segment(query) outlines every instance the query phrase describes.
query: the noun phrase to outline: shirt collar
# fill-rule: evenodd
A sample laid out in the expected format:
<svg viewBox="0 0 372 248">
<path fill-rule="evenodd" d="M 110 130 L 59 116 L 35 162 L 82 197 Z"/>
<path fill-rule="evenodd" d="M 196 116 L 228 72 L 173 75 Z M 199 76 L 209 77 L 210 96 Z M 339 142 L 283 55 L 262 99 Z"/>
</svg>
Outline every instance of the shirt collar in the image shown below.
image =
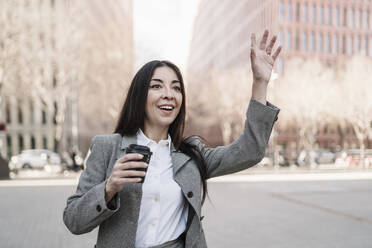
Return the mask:
<svg viewBox="0 0 372 248">
<path fill-rule="evenodd" d="M 170 151 L 171 143 L 171 137 L 168 133 L 168 136 L 166 140 L 160 140 L 159 142 L 155 142 L 155 141 L 149 138 L 145 135 L 141 129 L 139 129 L 137 133 L 138 144 L 139 143 L 144 144 L 148 146 L 152 144 L 162 145 L 166 145 L 169 149 Z"/>
</svg>

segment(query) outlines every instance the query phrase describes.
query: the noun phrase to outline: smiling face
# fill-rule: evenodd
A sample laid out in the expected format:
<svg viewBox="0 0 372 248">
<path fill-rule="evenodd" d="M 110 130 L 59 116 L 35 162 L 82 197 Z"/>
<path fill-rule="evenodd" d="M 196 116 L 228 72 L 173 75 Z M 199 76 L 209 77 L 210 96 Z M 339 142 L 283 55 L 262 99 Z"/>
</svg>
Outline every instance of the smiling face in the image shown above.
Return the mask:
<svg viewBox="0 0 372 248">
<path fill-rule="evenodd" d="M 181 84 L 174 70 L 167 66 L 163 66 L 155 69 L 149 85 L 148 93 L 146 102 L 145 113 L 146 114 L 144 123 L 145 129 L 152 128 L 168 129 L 173 122 L 176 118 L 180 110 L 183 101 Z"/>
</svg>

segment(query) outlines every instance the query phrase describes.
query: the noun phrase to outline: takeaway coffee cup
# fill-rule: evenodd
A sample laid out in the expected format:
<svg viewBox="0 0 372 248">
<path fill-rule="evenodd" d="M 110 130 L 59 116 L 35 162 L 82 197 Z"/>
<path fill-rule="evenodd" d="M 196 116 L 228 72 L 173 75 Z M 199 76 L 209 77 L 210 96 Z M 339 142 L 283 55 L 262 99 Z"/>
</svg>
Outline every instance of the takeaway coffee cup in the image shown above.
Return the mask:
<svg viewBox="0 0 372 248">
<path fill-rule="evenodd" d="M 144 157 L 140 160 L 138 160 L 146 163 L 149 164 L 152 153 L 149 147 L 135 144 L 130 144 L 128 148 L 126 149 L 126 153 L 136 153 L 144 155 L 142 156 Z M 147 168 L 134 168 L 136 169 L 134 170 L 147 172 Z M 139 183 L 143 183 L 143 182 L 145 178 L 144 176 Z"/>
</svg>

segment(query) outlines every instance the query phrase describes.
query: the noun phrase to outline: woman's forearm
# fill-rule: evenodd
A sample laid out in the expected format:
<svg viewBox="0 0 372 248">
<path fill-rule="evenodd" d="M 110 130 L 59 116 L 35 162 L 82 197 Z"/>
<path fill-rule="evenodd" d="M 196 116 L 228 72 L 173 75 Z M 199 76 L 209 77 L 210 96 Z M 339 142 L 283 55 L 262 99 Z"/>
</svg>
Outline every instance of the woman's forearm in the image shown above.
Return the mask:
<svg viewBox="0 0 372 248">
<path fill-rule="evenodd" d="M 265 105 L 266 105 L 267 87 L 267 83 L 265 82 L 260 82 L 254 81 L 252 87 L 252 98 L 257 101 Z"/>
</svg>

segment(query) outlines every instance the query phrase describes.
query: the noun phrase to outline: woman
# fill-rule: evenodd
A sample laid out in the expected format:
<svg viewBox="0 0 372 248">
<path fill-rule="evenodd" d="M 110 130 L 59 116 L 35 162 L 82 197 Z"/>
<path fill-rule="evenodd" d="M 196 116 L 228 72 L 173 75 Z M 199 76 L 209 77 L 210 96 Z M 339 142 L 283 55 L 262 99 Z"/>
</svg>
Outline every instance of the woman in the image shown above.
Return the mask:
<svg viewBox="0 0 372 248">
<path fill-rule="evenodd" d="M 207 247 L 201 223 L 201 207 L 207 191 L 206 179 L 236 172 L 255 165 L 263 158 L 266 146 L 274 123 L 280 110 L 266 101 L 266 91 L 274 62 L 280 52 L 280 47 L 271 55 L 276 39 L 275 35 L 267 45 L 268 33 L 266 29 L 259 45 L 256 45 L 255 34 L 252 35 L 251 62 L 254 79 L 252 90 L 252 97 L 247 112 L 244 133 L 232 144 L 215 148 L 206 148 L 198 138 L 194 137 L 183 139 L 183 130 L 185 118 L 185 94 L 182 75 L 176 66 L 166 61 L 152 61 L 143 66 L 137 73 L 132 82 L 114 134 L 97 136 L 93 138 L 86 164 L 86 168 L 81 175 L 76 193 L 68 198 L 64 214 L 64 222 L 70 231 L 75 234 L 87 233 L 100 225 L 96 247 L 100 248 L 133 247 L 166 247 L 170 248 L 193 247 Z M 139 161 L 143 156 L 135 153 L 126 154 L 125 151 L 131 143 L 148 146 L 153 154 L 149 164 Z M 139 168 L 147 168 L 147 172 L 134 170 Z M 143 184 L 138 182 L 145 176 Z"/>
</svg>

